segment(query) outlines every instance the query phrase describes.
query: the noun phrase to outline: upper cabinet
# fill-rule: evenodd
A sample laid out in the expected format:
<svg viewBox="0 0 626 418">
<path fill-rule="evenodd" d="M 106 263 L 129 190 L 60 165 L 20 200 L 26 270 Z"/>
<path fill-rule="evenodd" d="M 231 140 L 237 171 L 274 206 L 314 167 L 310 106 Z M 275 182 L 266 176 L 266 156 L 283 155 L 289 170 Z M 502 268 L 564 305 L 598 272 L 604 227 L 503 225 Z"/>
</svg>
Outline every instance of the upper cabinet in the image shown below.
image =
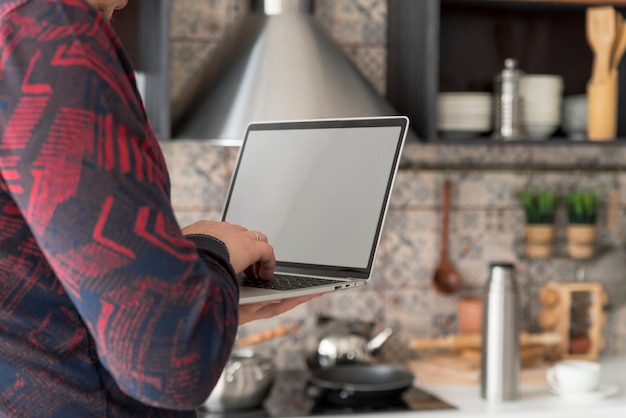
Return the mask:
<svg viewBox="0 0 626 418">
<path fill-rule="evenodd" d="M 440 92 L 482 92 L 493 93 L 495 76 L 503 69 L 505 59 L 514 57 L 525 74 L 558 74 L 563 80 L 562 98 L 586 93 L 587 83 L 591 75 L 593 55 L 586 36 L 586 11 L 589 6 L 612 4 L 619 13 L 626 14 L 626 1 L 600 2 L 576 0 L 548 1 L 537 0 L 515 1 L 493 0 L 425 0 L 415 1 L 389 0 L 389 34 L 387 98 L 400 112 L 410 117 L 414 129 L 423 140 L 441 143 L 450 142 L 492 142 L 490 134 L 484 132 L 476 137 L 448 139 L 438 129 L 437 97 Z M 617 140 L 626 140 L 626 70 L 618 72 L 618 102 L 625 104 L 618 107 L 618 119 Z M 554 142 L 572 141 L 559 126 L 548 140 Z"/>
<path fill-rule="evenodd" d="M 170 138 L 170 125 L 169 36 L 171 0 L 140 0 L 129 2 L 125 8 L 115 14 L 112 24 L 121 40 L 128 55 L 136 71 L 142 73 L 145 84 L 142 89 L 144 93 L 144 101 L 148 117 L 155 133 L 159 139 L 166 140 Z"/>
</svg>

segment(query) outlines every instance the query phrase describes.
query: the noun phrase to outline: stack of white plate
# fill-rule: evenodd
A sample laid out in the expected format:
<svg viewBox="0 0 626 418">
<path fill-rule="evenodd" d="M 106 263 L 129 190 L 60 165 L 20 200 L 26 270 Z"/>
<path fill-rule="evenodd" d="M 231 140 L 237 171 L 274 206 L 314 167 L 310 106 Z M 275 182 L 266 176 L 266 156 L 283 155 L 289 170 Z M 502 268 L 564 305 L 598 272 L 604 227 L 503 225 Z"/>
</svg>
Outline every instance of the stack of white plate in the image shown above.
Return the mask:
<svg viewBox="0 0 626 418">
<path fill-rule="evenodd" d="M 438 129 L 441 135 L 446 138 L 469 138 L 476 137 L 488 132 L 492 129 L 493 102 L 491 93 L 481 92 L 448 92 L 444 93 L 439 93 L 437 102 L 438 122 Z"/>
<path fill-rule="evenodd" d="M 548 138 L 557 130 L 561 122 L 561 110 L 563 87 L 563 79 L 560 75 L 536 74 L 525 74 L 520 80 L 520 93 L 524 100 L 524 109 L 523 116 L 524 126 L 529 138 L 539 140 Z"/>
</svg>

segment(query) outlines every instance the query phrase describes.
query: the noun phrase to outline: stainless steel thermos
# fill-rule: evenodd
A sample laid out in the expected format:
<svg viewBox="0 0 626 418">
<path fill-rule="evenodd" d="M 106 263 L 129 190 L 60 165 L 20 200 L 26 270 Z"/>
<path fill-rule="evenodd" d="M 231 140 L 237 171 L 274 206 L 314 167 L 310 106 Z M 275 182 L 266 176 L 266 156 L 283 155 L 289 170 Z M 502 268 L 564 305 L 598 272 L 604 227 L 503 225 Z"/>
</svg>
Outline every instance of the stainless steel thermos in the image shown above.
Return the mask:
<svg viewBox="0 0 626 418">
<path fill-rule="evenodd" d="M 518 399 L 519 393 L 520 363 L 520 345 L 519 341 L 520 323 L 519 297 L 514 272 L 514 265 L 509 263 L 497 263 L 490 263 L 490 274 L 485 291 L 483 310 L 481 372 L 481 397 L 487 401 L 496 403 Z"/>
</svg>

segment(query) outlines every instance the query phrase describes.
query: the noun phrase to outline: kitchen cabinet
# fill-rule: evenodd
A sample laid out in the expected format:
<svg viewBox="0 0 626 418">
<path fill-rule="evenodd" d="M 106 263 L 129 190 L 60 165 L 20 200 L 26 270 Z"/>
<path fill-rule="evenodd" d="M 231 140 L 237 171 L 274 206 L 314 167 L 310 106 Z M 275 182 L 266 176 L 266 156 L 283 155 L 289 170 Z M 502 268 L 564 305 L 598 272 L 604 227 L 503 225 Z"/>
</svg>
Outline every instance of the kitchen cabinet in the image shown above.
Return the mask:
<svg viewBox="0 0 626 418">
<path fill-rule="evenodd" d="M 145 75 L 145 94 L 144 101 L 148 117 L 155 133 L 159 139 L 169 139 L 170 133 L 169 50 L 169 36 L 171 0 L 141 0 L 134 2 L 129 2 L 124 10 L 116 13 L 112 23 L 136 71 L 141 72 Z"/>
<path fill-rule="evenodd" d="M 589 5 L 613 4 L 622 15 L 626 10 L 626 1 L 605 2 L 576 0 L 518 0 L 514 1 L 496 0 L 424 0 L 417 2 L 389 0 L 388 16 L 389 26 L 387 97 L 394 107 L 411 119 L 413 128 L 424 141 L 441 143 L 483 143 L 495 141 L 487 136 L 475 139 L 463 138 L 453 140 L 441 139 L 437 131 L 437 92 L 458 91 L 493 91 L 494 76 L 502 69 L 505 58 L 516 58 L 525 73 L 562 75 L 564 82 L 564 96 L 585 93 L 587 81 L 591 73 L 592 53 L 586 39 L 585 11 Z M 626 140 L 626 67 L 620 71 L 619 102 L 624 104 L 619 109 L 618 141 Z M 573 143 L 558 131 L 549 143 Z M 533 141 L 507 141 L 507 143 L 537 143 Z"/>
</svg>

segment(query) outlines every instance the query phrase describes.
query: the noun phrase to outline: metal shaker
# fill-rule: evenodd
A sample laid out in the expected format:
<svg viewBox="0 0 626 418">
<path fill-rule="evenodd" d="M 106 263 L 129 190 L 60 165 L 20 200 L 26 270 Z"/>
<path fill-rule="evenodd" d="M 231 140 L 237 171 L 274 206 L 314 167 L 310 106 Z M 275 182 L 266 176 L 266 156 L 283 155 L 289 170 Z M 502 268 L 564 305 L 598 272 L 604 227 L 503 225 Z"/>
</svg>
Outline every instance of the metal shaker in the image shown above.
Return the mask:
<svg viewBox="0 0 626 418">
<path fill-rule="evenodd" d="M 490 263 L 490 276 L 486 285 L 483 310 L 481 372 L 481 397 L 487 401 L 495 403 L 509 401 L 517 399 L 519 395 L 520 361 L 520 321 L 519 298 L 516 281 L 514 275 L 514 266 L 510 263 Z"/>
<path fill-rule="evenodd" d="M 504 69 L 496 75 L 494 87 L 494 130 L 492 136 L 493 139 L 507 140 L 522 139 L 526 137 L 523 118 L 524 106 L 524 99 L 520 92 L 519 86 L 521 77 L 524 73 L 518 68 L 518 64 L 515 59 L 509 58 L 504 61 Z"/>
</svg>

